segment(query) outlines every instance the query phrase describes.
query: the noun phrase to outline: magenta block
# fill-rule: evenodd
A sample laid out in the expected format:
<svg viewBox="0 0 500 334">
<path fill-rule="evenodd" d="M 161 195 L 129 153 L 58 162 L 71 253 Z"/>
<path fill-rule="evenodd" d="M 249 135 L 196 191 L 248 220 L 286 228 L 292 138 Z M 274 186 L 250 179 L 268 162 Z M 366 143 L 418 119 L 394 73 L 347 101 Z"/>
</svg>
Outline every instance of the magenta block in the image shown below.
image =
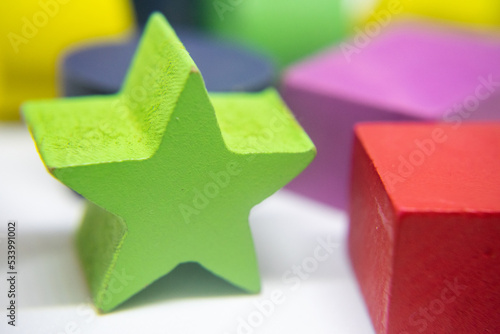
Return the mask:
<svg viewBox="0 0 500 334">
<path fill-rule="evenodd" d="M 338 208 L 345 209 L 348 201 L 348 185 L 354 124 L 363 121 L 386 121 L 437 120 L 451 123 L 457 127 L 464 121 L 500 119 L 500 36 L 483 35 L 437 26 L 424 26 L 417 23 L 393 24 L 386 28 L 380 35 L 371 39 L 367 36 L 361 36 L 289 68 L 285 73 L 281 88 L 285 100 L 316 145 L 318 152 L 316 159 L 299 177 L 290 184 L 288 188 Z"/>
</svg>

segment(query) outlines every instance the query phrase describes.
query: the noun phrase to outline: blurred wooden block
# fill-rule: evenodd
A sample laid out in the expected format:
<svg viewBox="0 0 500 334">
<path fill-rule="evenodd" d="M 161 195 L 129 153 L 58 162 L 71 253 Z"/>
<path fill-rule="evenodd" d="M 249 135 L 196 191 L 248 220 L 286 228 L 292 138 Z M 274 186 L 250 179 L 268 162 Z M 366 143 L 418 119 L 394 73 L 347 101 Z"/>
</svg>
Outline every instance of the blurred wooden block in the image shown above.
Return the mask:
<svg viewBox="0 0 500 334">
<path fill-rule="evenodd" d="M 262 55 L 247 50 L 239 46 L 199 32 L 187 29 L 178 29 L 177 32 L 181 40 L 203 74 L 207 89 L 212 92 L 261 91 L 273 85 L 275 78 L 275 71 L 271 60 Z M 74 96 L 116 93 L 120 89 L 137 47 L 139 37 L 135 37 L 124 42 L 102 44 L 75 50 L 64 59 L 62 65 L 62 81 L 61 88 L 65 96 Z"/>
<path fill-rule="evenodd" d="M 201 2 L 207 0 L 133 0 L 136 16 L 139 26 L 144 26 L 148 20 L 150 15 L 155 12 L 160 12 L 165 15 L 171 25 L 177 28 L 185 26 L 196 26 L 200 25 L 202 16 L 201 8 Z"/>
<path fill-rule="evenodd" d="M 377 334 L 439 333 L 476 334 L 500 332 L 500 291 L 497 286 L 500 275 L 500 130 L 500 122 L 464 124 L 458 127 L 448 124 L 398 124 L 390 123 L 357 125 L 353 159 L 350 216 L 349 250 L 353 266 Z"/>
<path fill-rule="evenodd" d="M 344 37 L 347 29 L 348 18 L 340 0 L 272 0 L 231 1 L 223 0 L 203 0 L 205 21 L 209 29 L 222 35 L 230 37 L 239 42 L 244 42 L 256 48 L 267 52 L 277 60 L 278 64 L 284 66 L 305 57 L 322 48 L 328 46 Z"/>
<path fill-rule="evenodd" d="M 308 132 L 318 148 L 318 156 L 308 169 L 290 184 L 290 188 L 318 200 L 340 208 L 346 208 L 348 196 L 348 182 L 354 124 L 361 121 L 440 120 L 458 125 L 467 120 L 500 119 L 500 68 L 498 61 L 500 57 L 500 39 L 473 34 L 467 34 L 457 30 L 441 30 L 437 27 L 429 27 L 416 24 L 390 26 L 381 36 L 372 40 L 365 46 L 352 53 L 345 51 L 357 49 L 355 40 L 346 42 L 340 46 L 289 68 L 284 76 L 282 91 L 285 100 L 300 122 Z"/>
<path fill-rule="evenodd" d="M 392 17 L 395 14 L 403 16 L 414 16 L 427 17 L 441 21 L 463 24 L 477 28 L 500 28 L 500 1 L 496 0 L 477 0 L 473 1 L 467 0 L 442 0 L 438 1 L 430 0 L 415 0 L 407 1 L 381 0 L 373 15 L 371 16 L 370 21 L 375 21 L 386 20 L 387 14 Z"/>
<path fill-rule="evenodd" d="M 92 39 L 113 36 L 124 32 L 133 27 L 133 17 L 130 5 L 127 0 L 111 0 L 107 1 L 85 0 L 25 0 L 21 1 L 5 0 L 0 2 L 0 33 L 3 37 L 0 42 L 0 82 L 0 110 L 0 120 L 12 120 L 19 119 L 19 105 L 27 99 L 48 98 L 56 96 L 56 66 L 61 53 L 69 46 Z"/>
</svg>

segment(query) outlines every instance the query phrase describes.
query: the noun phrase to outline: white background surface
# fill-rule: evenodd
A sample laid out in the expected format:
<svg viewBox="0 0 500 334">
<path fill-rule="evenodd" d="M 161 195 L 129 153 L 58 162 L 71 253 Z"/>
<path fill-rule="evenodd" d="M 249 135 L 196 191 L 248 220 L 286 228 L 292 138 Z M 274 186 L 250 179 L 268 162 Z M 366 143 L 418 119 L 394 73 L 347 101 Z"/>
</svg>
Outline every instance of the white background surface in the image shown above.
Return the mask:
<svg viewBox="0 0 500 334">
<path fill-rule="evenodd" d="M 10 126 L 0 125 L 0 278 L 0 322 L 0 333 L 184 333 L 216 333 L 220 334 L 259 333 L 370 334 L 374 333 L 349 264 L 345 249 L 347 219 L 344 214 L 285 191 L 276 194 L 255 208 L 251 214 L 250 221 L 259 260 L 263 289 L 260 295 L 248 295 L 193 265 L 186 265 L 161 279 L 110 314 L 97 316 L 89 301 L 89 294 L 73 246 L 73 239 L 82 211 L 82 201 L 47 173 L 39 157 L 27 130 L 23 125 Z M 7 296 L 6 272 L 6 240 L 7 222 L 12 219 L 17 220 L 18 268 L 18 326 L 14 329 L 7 325 L 6 310 Z M 338 248 L 297 286 L 282 279 L 283 274 L 295 266 L 311 260 L 319 238 L 325 239 L 329 237 L 339 242 Z M 283 292 L 284 302 L 276 305 L 257 327 L 238 328 L 240 319 L 248 321 L 249 317 L 259 321 L 258 309 L 255 303 L 264 304 L 274 290 Z"/>
</svg>

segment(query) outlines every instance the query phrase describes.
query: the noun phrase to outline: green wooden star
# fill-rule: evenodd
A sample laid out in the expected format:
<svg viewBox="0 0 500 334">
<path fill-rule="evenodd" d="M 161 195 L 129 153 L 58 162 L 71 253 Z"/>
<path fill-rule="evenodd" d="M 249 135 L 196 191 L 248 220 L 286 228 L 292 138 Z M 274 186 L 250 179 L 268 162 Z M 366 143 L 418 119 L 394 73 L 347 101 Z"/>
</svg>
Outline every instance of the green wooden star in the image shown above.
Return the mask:
<svg viewBox="0 0 500 334">
<path fill-rule="evenodd" d="M 88 207 L 77 240 L 79 253 L 96 306 L 103 311 L 109 311 L 182 263 L 197 262 L 216 275 L 249 292 L 259 292 L 260 280 L 248 219 L 250 209 L 298 175 L 315 157 L 314 145 L 284 105 L 276 92 L 271 90 L 256 94 L 214 94 L 209 97 L 198 69 L 162 15 L 156 13 L 150 20 L 126 81 L 120 93 L 115 96 L 86 97 L 27 103 L 22 109 L 42 159 L 50 172 L 63 183 L 88 199 Z"/>
</svg>

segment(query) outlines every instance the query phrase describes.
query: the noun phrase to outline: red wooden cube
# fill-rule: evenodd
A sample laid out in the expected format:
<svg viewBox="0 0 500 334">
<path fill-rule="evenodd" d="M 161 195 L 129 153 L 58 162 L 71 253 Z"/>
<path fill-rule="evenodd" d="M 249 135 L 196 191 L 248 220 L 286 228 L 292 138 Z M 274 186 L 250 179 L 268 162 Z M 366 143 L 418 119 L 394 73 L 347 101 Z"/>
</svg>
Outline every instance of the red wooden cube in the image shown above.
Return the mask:
<svg viewBox="0 0 500 334">
<path fill-rule="evenodd" d="M 381 123 L 377 124 L 361 124 L 356 127 L 351 182 L 349 249 L 353 267 L 366 302 L 375 329 L 378 334 L 445 333 L 500 333 L 500 123 L 428 124 L 406 123 Z"/>
</svg>

